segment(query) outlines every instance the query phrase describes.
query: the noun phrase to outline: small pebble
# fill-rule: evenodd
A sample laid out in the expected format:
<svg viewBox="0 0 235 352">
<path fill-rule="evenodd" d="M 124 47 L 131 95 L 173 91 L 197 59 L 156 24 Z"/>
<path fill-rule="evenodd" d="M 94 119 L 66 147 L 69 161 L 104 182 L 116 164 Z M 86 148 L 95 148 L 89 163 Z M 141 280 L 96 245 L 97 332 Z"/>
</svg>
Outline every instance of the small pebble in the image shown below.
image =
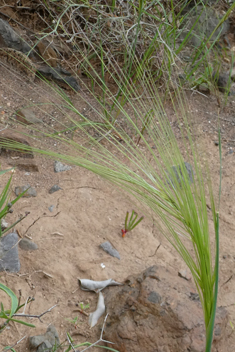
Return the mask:
<svg viewBox="0 0 235 352">
<path fill-rule="evenodd" d="M 59 185 L 55 184 L 57 185 L 52 186 L 49 191 L 49 194 L 51 194 L 57 191 L 62 189 Z"/>
<path fill-rule="evenodd" d="M 26 238 L 24 238 L 20 240 L 19 245 L 19 246 L 22 250 L 29 251 L 37 250 L 38 248 L 37 244 L 36 244 L 32 241 Z"/>
<path fill-rule="evenodd" d="M 54 168 L 54 172 L 59 173 L 57 172 L 67 171 L 71 169 L 72 167 L 61 163 L 60 161 L 55 161 Z"/>
<path fill-rule="evenodd" d="M 119 259 L 120 261 L 120 255 L 118 251 L 114 248 L 112 246 L 110 242 L 108 241 L 105 242 L 100 245 L 100 246 L 104 251 L 110 255 Z"/>
<path fill-rule="evenodd" d="M 53 212 L 53 210 L 55 206 L 54 205 L 50 205 L 52 206 L 48 207 L 49 211 L 52 212 Z"/>
<path fill-rule="evenodd" d="M 17 196 L 27 190 L 27 192 L 22 196 L 27 198 L 30 197 L 36 197 L 37 195 L 36 189 L 32 187 L 28 184 L 27 184 L 23 186 L 19 186 L 15 188 L 15 193 Z"/>
</svg>

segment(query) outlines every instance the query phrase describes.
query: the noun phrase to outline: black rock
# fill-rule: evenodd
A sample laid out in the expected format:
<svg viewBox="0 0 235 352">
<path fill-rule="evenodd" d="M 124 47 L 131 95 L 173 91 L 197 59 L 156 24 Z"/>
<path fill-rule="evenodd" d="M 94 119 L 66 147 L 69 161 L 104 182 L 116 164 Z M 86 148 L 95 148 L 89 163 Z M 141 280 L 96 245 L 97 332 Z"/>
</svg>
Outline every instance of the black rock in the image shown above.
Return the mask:
<svg viewBox="0 0 235 352">
<path fill-rule="evenodd" d="M 212 76 L 214 80 L 217 85 L 220 92 L 225 93 L 229 93 L 230 88 L 231 84 L 231 78 L 229 74 L 227 73 L 218 73 L 214 72 Z"/>
<path fill-rule="evenodd" d="M 59 68 L 54 68 L 47 66 L 43 66 L 39 68 L 38 68 L 37 72 L 39 77 L 42 77 L 46 79 L 52 80 L 60 86 L 61 86 L 66 89 L 70 88 L 76 91 L 77 91 L 81 88 L 80 87 L 75 77 L 72 76 L 69 72 Z"/>
<path fill-rule="evenodd" d="M 31 48 L 27 43 L 22 40 L 20 36 L 16 33 L 8 23 L 2 19 L 0 19 L 0 47 L 6 47 L 11 48 L 24 53 L 24 54 L 28 54 L 30 52 Z"/>
</svg>

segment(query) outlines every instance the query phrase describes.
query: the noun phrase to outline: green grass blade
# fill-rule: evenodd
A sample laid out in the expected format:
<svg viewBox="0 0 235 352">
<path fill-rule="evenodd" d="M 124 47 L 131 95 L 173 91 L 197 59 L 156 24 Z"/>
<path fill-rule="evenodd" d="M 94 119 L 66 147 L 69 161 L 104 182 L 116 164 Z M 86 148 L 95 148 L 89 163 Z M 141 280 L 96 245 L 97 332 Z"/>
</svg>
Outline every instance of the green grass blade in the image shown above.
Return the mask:
<svg viewBox="0 0 235 352">
<path fill-rule="evenodd" d="M 10 317 L 16 312 L 18 305 L 18 300 L 16 296 L 11 289 L 4 285 L 0 283 L 0 289 L 4 291 L 10 298 L 11 300 L 11 304 Z"/>
<path fill-rule="evenodd" d="M 211 352 L 211 350 L 213 339 L 214 324 L 215 324 L 216 311 L 218 292 L 219 271 L 219 215 L 217 212 L 216 232 L 216 251 L 215 264 L 214 273 L 215 277 L 214 292 L 212 310 L 209 322 L 206 333 L 206 348 L 205 352 Z"/>
<path fill-rule="evenodd" d="M 128 228 L 128 222 L 129 212 L 126 213 L 125 222 L 125 230 L 129 229 Z"/>
</svg>

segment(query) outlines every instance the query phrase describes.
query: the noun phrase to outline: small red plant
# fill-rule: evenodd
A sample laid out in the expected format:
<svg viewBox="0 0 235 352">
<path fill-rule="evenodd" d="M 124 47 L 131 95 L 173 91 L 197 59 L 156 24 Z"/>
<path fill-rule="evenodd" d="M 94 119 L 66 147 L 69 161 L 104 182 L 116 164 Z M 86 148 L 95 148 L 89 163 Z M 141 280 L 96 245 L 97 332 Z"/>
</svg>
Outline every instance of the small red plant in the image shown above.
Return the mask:
<svg viewBox="0 0 235 352">
<path fill-rule="evenodd" d="M 126 233 L 132 230 L 142 221 L 144 217 L 143 216 L 138 220 L 137 221 L 138 215 L 134 210 L 133 210 L 130 218 L 128 222 L 129 214 L 129 212 L 126 213 L 125 223 L 125 227 L 124 231 L 123 229 L 121 230 L 123 239 L 125 237 Z"/>
</svg>

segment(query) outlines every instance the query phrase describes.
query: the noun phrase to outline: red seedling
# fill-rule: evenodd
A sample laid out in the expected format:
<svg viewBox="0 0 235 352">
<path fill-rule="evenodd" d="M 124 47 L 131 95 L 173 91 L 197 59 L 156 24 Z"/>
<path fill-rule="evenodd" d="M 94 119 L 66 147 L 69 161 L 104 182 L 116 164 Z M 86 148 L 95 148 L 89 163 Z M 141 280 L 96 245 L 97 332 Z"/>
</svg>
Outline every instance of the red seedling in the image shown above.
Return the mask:
<svg viewBox="0 0 235 352">
<path fill-rule="evenodd" d="M 143 220 L 143 216 L 138 220 L 137 221 L 138 214 L 133 210 L 130 218 L 128 222 L 129 212 L 126 213 L 125 223 L 125 227 L 124 231 L 122 228 L 122 237 L 124 238 L 127 232 L 131 231 L 132 230 Z"/>
</svg>

